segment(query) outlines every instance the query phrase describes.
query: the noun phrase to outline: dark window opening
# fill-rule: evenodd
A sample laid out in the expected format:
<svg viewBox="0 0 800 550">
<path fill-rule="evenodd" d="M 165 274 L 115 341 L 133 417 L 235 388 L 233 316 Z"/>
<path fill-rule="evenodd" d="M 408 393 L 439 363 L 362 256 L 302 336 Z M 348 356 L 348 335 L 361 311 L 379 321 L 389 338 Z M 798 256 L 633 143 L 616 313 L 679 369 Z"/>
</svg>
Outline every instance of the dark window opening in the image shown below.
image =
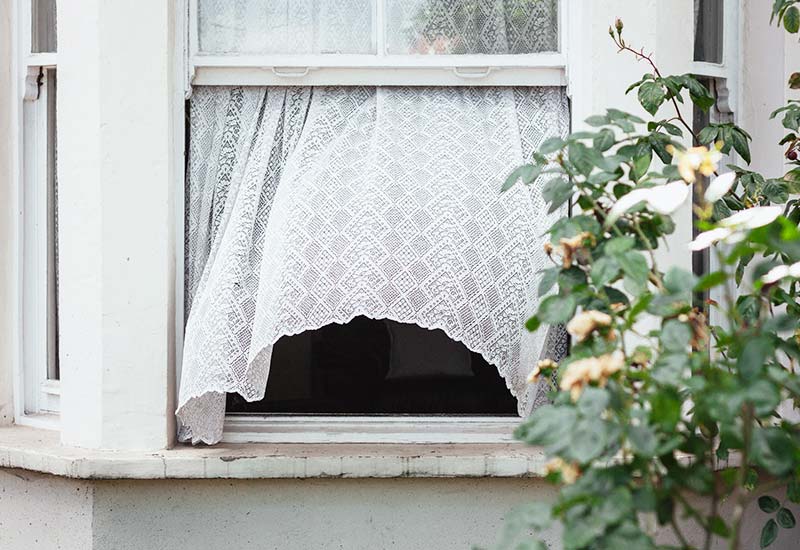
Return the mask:
<svg viewBox="0 0 800 550">
<path fill-rule="evenodd" d="M 332 324 L 317 330 L 282 338 L 274 346 L 269 379 L 264 400 L 248 403 L 237 394 L 228 394 L 227 411 L 235 413 L 352 414 L 420 414 L 517 415 L 517 404 L 495 367 L 461 344 L 452 340 L 442 330 L 430 330 L 414 325 L 358 317 L 344 325 Z"/>
<path fill-rule="evenodd" d="M 694 61 L 714 63 L 722 63 L 723 59 L 724 13 L 724 0 L 695 0 L 694 7 L 695 23 L 694 46 Z"/>
</svg>

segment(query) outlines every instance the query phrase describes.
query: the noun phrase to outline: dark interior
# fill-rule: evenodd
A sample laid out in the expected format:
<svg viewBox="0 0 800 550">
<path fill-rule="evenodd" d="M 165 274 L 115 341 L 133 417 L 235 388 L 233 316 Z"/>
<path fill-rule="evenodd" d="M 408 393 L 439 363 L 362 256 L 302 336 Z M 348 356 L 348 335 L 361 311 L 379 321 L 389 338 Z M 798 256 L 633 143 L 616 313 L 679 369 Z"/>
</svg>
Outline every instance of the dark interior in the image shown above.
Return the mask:
<svg viewBox="0 0 800 550">
<path fill-rule="evenodd" d="M 248 403 L 237 394 L 228 394 L 227 411 L 241 413 L 346 414 L 423 414 L 516 415 L 516 403 L 495 367 L 489 364 L 479 355 L 447 337 L 442 330 L 428 330 L 415 325 L 358 317 L 345 325 L 331 324 L 320 329 L 280 339 L 274 347 L 270 373 L 265 396 L 261 401 Z"/>
</svg>

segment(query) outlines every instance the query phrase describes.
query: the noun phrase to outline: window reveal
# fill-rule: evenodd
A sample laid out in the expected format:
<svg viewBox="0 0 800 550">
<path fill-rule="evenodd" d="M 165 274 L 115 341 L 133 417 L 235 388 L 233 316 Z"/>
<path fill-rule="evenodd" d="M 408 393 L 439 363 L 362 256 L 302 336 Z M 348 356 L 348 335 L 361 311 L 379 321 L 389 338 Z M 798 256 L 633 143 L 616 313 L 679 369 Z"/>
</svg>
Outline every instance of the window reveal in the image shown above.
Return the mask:
<svg viewBox="0 0 800 550">
<path fill-rule="evenodd" d="M 188 181 L 187 304 L 192 304 L 187 327 L 179 415 L 183 424 L 182 439 L 213 442 L 220 438 L 226 391 L 239 393 L 248 401 L 262 400 L 275 344 L 281 337 L 352 320 L 360 315 L 443 330 L 451 338 L 480 353 L 500 370 L 524 414 L 533 406 L 537 391 L 524 382 L 528 371 L 544 352 L 544 335 L 531 335 L 522 327 L 536 299 L 536 273 L 544 262 L 539 238 L 553 218 L 543 215 L 539 185 L 501 196 L 498 191 L 507 171 L 521 162 L 543 138 L 566 131 L 568 114 L 562 88 L 223 88 L 197 89 L 192 99 L 190 168 Z"/>
</svg>

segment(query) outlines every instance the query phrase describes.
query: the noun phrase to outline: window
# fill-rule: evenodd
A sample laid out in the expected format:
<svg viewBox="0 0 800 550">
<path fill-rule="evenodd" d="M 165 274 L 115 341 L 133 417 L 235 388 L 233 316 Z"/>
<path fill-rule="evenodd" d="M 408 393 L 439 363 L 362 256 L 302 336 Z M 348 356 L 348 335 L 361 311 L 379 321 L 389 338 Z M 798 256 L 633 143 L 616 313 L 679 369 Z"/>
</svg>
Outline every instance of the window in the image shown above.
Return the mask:
<svg viewBox="0 0 800 550">
<path fill-rule="evenodd" d="M 693 130 L 696 135 L 704 128 L 710 124 L 733 122 L 735 118 L 737 96 L 738 68 L 735 62 L 739 45 L 735 37 L 735 30 L 738 26 L 738 3 L 724 0 L 695 0 L 694 5 L 695 24 L 694 45 L 694 61 L 693 72 L 712 93 L 717 100 L 716 105 L 707 112 L 694 107 L 693 116 Z M 700 277 L 711 270 L 716 259 L 711 257 L 708 250 L 693 252 L 692 264 L 694 273 Z M 707 310 L 705 303 L 709 297 L 707 292 L 696 294 L 694 298 L 695 306 L 703 310 Z M 695 201 L 701 196 L 708 182 L 706 178 L 701 178 L 695 188 Z M 699 230 L 693 226 L 693 239 Z M 695 145 L 711 145 L 697 143 Z M 722 161 L 721 166 L 727 163 Z"/>
<path fill-rule="evenodd" d="M 559 213 L 545 216 L 534 187 L 514 191 L 516 199 L 498 195 L 503 178 L 546 137 L 567 132 L 569 125 L 560 5 L 556 0 L 365 0 L 358 2 L 200 0 L 191 6 L 189 63 L 193 89 L 189 110 L 185 262 L 187 319 L 179 412 L 185 440 L 214 442 L 221 437 L 224 410 L 264 414 L 274 429 L 277 414 L 486 415 L 488 421 L 532 409 L 537 398 L 524 383 L 525 375 L 540 357 L 564 350 L 564 332 L 529 337 L 522 326 L 536 285 L 523 274 L 535 274 L 544 264 L 540 235 Z M 232 431 L 253 418 L 234 417 L 225 430 Z"/>
<path fill-rule="evenodd" d="M 56 121 L 57 96 L 56 29 L 56 0 L 35 0 L 20 3 L 22 19 L 30 22 L 22 26 L 20 50 L 20 82 L 24 83 L 20 100 L 21 146 L 21 167 L 22 302 L 21 389 L 17 407 L 17 420 L 25 422 L 25 417 L 42 413 L 53 413 L 59 411 L 58 308 L 57 178 Z"/>
</svg>

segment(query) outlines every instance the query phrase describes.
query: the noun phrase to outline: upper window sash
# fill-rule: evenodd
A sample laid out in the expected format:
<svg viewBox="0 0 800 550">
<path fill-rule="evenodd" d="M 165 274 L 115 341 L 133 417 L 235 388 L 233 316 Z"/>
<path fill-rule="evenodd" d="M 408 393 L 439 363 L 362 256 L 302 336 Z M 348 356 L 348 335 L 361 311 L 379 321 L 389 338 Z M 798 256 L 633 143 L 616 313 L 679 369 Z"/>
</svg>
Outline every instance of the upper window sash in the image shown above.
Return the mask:
<svg viewBox="0 0 800 550">
<path fill-rule="evenodd" d="M 408 54 L 390 53 L 393 40 L 385 30 L 387 26 L 386 4 L 397 0 L 372 0 L 373 12 L 371 53 L 306 53 L 302 54 L 214 52 L 202 52 L 200 36 L 200 3 L 205 0 L 189 0 L 188 57 L 188 81 L 195 85 L 436 85 L 444 86 L 551 85 L 566 85 L 567 47 L 566 35 L 568 3 L 563 0 L 557 2 L 557 50 L 537 53 L 485 54 L 456 53 Z"/>
</svg>

